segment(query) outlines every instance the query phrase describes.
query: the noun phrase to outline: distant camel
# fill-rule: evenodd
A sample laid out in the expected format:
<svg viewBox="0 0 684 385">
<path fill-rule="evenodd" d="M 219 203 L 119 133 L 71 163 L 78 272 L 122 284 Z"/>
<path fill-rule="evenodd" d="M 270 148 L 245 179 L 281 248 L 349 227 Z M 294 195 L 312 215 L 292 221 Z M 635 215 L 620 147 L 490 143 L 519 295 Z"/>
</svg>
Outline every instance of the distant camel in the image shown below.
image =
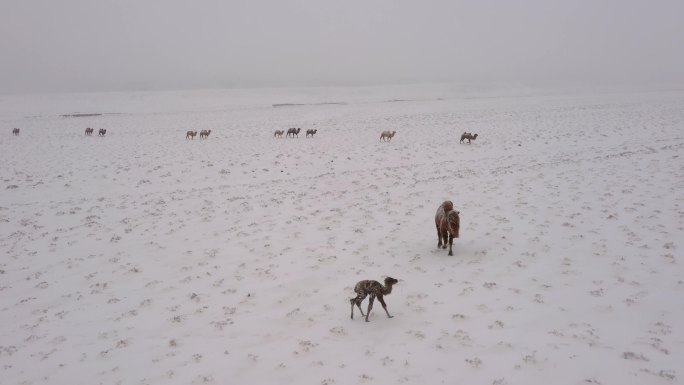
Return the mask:
<svg viewBox="0 0 684 385">
<path fill-rule="evenodd" d="M 368 318 L 372 309 L 374 299 L 377 297 L 379 301 L 382 305 L 388 317 L 392 318 L 387 309 L 386 303 L 384 301 L 383 296 L 391 294 L 393 285 L 399 282 L 398 280 L 391 277 L 388 277 L 384 279 L 385 286 L 378 282 L 373 280 L 363 280 L 358 282 L 355 286 L 354 290 L 358 295 L 354 298 L 350 299 L 351 307 L 351 319 L 353 319 L 354 304 L 358 307 L 363 317 L 364 315 L 360 305 L 366 296 L 370 295 L 367 312 L 365 315 L 365 321 L 369 322 Z"/>
<path fill-rule="evenodd" d="M 312 138 L 316 133 L 317 131 L 317 129 L 308 129 L 306 133 L 306 137 L 308 137 L 310 134 Z"/>
<path fill-rule="evenodd" d="M 14 136 L 18 136 L 20 133 L 20 129 L 18 128 L 13 128 L 12 133 Z"/>
<path fill-rule="evenodd" d="M 284 135 L 284 130 L 275 130 L 273 136 L 276 137 L 282 138 L 283 133 Z"/>
<path fill-rule="evenodd" d="M 453 239 L 459 237 L 460 221 L 459 212 L 452 209 L 454 204 L 450 201 L 444 201 L 439 207 L 435 216 L 435 221 L 438 237 L 438 248 L 440 247 L 446 249 L 448 241 L 449 247 L 448 255 L 451 256 L 453 255 L 452 249 Z"/>
<path fill-rule="evenodd" d="M 197 131 L 187 131 L 186 134 L 186 141 L 189 138 L 194 140 L 194 138 L 197 134 Z"/>
<path fill-rule="evenodd" d="M 100 128 L 98 134 L 98 135 L 103 137 L 106 135 L 106 131 L 108 130 Z"/>
<path fill-rule="evenodd" d="M 298 136 L 298 135 L 301 130 L 301 128 L 289 128 L 287 132 L 286 137 L 290 137 L 291 134 L 292 136 L 293 137 Z"/>
<path fill-rule="evenodd" d="M 211 131 L 212 130 L 202 130 L 200 133 L 200 139 L 206 139 L 210 135 Z"/>
<path fill-rule="evenodd" d="M 93 134 L 94 130 L 93 128 L 86 128 L 85 131 L 85 135 L 87 136 L 91 136 Z"/>
<path fill-rule="evenodd" d="M 381 134 L 380 140 L 383 141 L 391 141 L 391 140 L 396 133 L 396 131 L 383 131 Z"/>
<path fill-rule="evenodd" d="M 469 139 L 468 140 L 469 145 L 471 143 L 471 139 L 474 140 L 477 138 L 478 134 L 473 134 L 466 132 L 464 132 L 461 137 L 460 142 L 461 144 L 465 139 Z"/>
</svg>

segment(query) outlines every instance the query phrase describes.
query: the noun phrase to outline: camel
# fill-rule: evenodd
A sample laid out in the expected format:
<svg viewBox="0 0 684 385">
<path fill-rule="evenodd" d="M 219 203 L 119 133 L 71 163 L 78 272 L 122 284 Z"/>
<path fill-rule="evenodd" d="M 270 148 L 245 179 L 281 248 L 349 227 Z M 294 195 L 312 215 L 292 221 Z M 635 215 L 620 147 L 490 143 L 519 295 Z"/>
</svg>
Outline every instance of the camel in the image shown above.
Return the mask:
<svg viewBox="0 0 684 385">
<path fill-rule="evenodd" d="M 381 134 L 380 140 L 383 141 L 383 140 L 387 141 L 391 141 L 391 140 L 396 133 L 396 131 L 383 131 Z"/>
<path fill-rule="evenodd" d="M 301 128 L 289 128 L 287 132 L 286 137 L 290 137 L 291 134 L 292 136 L 293 137 L 298 136 L 298 134 L 301 130 Z"/>
<path fill-rule="evenodd" d="M 106 135 L 106 131 L 108 130 L 100 128 L 98 134 L 98 135 L 103 137 Z"/>
<path fill-rule="evenodd" d="M 459 237 L 460 222 L 459 211 L 453 210 L 453 203 L 450 201 L 444 201 L 439 207 L 435 216 L 435 221 L 438 237 L 438 248 L 446 249 L 448 241 L 449 248 L 448 256 L 453 256 L 452 247 L 453 239 Z"/>
<path fill-rule="evenodd" d="M 202 130 L 199 135 L 200 135 L 200 139 L 207 139 L 211 132 L 211 130 Z"/>
<path fill-rule="evenodd" d="M 316 133 L 317 131 L 317 129 L 308 129 L 306 133 L 306 137 L 309 137 L 310 134 L 312 138 Z"/>
<path fill-rule="evenodd" d="M 351 308 L 351 319 L 353 319 L 354 304 L 358 307 L 363 317 L 364 315 L 360 305 L 366 296 L 370 295 L 367 312 L 365 315 L 365 321 L 369 322 L 368 318 L 372 309 L 374 299 L 377 297 L 379 301 L 382 305 L 388 317 L 393 318 L 389 313 L 385 302 L 382 296 L 391 294 L 393 285 L 398 283 L 398 280 L 388 276 L 384 281 L 385 285 L 384 286 L 376 280 L 363 280 L 358 282 L 355 286 L 354 290 L 358 295 L 354 298 L 350 298 Z"/>
<path fill-rule="evenodd" d="M 91 136 L 94 131 L 94 129 L 92 128 L 86 128 L 85 131 L 85 135 L 87 136 Z"/>
<path fill-rule="evenodd" d="M 194 140 L 194 138 L 197 134 L 197 131 L 191 131 L 191 130 L 186 132 L 186 141 L 189 138 Z"/>
<path fill-rule="evenodd" d="M 275 130 L 274 133 L 274 137 L 277 137 L 282 138 L 283 133 L 284 135 L 284 130 Z"/>
<path fill-rule="evenodd" d="M 464 132 L 461 137 L 460 142 L 461 144 L 465 139 L 469 139 L 468 140 L 469 145 L 471 143 L 471 139 L 474 140 L 477 138 L 478 134 L 473 134 L 466 132 Z"/>
<path fill-rule="evenodd" d="M 12 133 L 14 136 L 18 136 L 20 133 L 20 129 L 18 128 L 13 128 Z"/>
</svg>

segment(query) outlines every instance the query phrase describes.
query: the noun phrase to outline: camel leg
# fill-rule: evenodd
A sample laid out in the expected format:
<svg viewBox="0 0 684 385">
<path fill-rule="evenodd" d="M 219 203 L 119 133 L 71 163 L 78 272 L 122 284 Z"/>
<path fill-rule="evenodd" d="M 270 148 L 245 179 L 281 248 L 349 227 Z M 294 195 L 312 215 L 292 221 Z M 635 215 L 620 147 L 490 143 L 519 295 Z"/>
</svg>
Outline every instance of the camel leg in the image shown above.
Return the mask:
<svg viewBox="0 0 684 385">
<path fill-rule="evenodd" d="M 365 298 L 367 296 L 365 295 L 358 294 L 357 297 L 350 299 L 351 305 L 351 318 L 353 321 L 353 315 L 354 305 L 356 305 L 361 313 L 362 316 L 365 316 L 360 305 Z"/>
<path fill-rule="evenodd" d="M 390 315 L 387 309 L 386 303 L 384 301 L 383 296 L 379 295 L 377 297 L 379 301 L 382 305 L 389 319 L 394 317 Z"/>
<path fill-rule="evenodd" d="M 442 239 L 440 230 L 438 226 L 437 227 L 438 243 L 437 247 L 440 248 L 441 248 L 442 244 Z"/>
<path fill-rule="evenodd" d="M 359 310 L 361 313 L 362 317 L 365 316 L 365 315 L 362 310 L 361 306 L 360 306 L 363 300 L 363 297 L 361 300 L 357 300 L 356 304 L 359 309 Z M 365 296 L 364 297 L 365 299 Z"/>
<path fill-rule="evenodd" d="M 353 321 L 353 314 L 355 302 L 355 298 L 351 298 L 353 299 L 350 299 L 351 307 L 351 318 Z"/>
<path fill-rule="evenodd" d="M 368 322 L 369 322 L 368 318 L 372 309 L 373 304 L 375 297 L 376 296 L 371 294 L 370 298 L 369 299 L 369 303 L 366 315 L 365 321 Z"/>
<path fill-rule="evenodd" d="M 442 231 L 442 235 L 443 243 L 442 248 L 445 249 L 447 248 L 448 238 L 448 231 Z"/>
<path fill-rule="evenodd" d="M 448 255 L 451 256 L 453 256 L 452 247 L 453 241 L 453 237 L 450 233 L 449 236 L 449 251 Z"/>
</svg>

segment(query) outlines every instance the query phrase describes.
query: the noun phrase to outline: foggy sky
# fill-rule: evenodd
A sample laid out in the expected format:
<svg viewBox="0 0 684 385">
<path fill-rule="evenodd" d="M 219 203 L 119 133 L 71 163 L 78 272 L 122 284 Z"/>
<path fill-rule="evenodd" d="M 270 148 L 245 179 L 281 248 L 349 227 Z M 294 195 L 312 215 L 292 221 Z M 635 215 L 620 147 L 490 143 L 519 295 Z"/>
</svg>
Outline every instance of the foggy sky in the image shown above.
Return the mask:
<svg viewBox="0 0 684 385">
<path fill-rule="evenodd" d="M 0 93 L 129 90 L 265 86 L 355 85 L 428 81 L 545 83 L 567 82 L 638 83 L 684 82 L 684 0 L 464 0 L 334 0 L 0 0 Z"/>
</svg>

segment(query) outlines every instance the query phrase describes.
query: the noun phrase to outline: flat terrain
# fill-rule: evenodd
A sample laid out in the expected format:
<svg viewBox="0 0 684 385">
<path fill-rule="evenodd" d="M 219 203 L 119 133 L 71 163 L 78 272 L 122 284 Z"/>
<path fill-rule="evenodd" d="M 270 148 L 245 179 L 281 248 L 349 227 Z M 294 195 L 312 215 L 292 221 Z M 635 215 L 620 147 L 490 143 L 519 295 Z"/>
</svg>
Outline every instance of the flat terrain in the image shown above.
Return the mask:
<svg viewBox="0 0 684 385">
<path fill-rule="evenodd" d="M 684 381 L 684 254 L 684 91 L 616 92 L 479 92 L 434 88 L 380 88 L 251 90 L 0 97 L 0 383 L 5 384 L 266 384 L 270 383 L 323 384 L 551 384 L 672 384 Z M 385 299 L 394 318 L 388 319 L 376 301 L 369 323 L 348 317 L 354 284 L 361 279 L 381 280 L 386 274 L 401 280 Z M 461 213 L 461 238 L 454 241 L 454 257 L 438 248 L 433 216 L 440 203 L 448 198 Z M 302 127 L 298 139 L 273 139 L 273 130 Z M 213 129 L 208 140 L 185 140 L 188 130 Z M 458 144 L 463 130 L 480 134 L 472 144 Z M 398 131 L 390 143 L 378 141 L 382 130 Z M 304 138 L 308 128 L 319 129 L 314 138 Z M 84 136 L 85 127 L 95 127 L 93 137 Z M 108 129 L 105 138 L 96 137 L 98 128 Z M 21 127 L 20 136 L 11 136 L 12 127 Z"/>
</svg>

